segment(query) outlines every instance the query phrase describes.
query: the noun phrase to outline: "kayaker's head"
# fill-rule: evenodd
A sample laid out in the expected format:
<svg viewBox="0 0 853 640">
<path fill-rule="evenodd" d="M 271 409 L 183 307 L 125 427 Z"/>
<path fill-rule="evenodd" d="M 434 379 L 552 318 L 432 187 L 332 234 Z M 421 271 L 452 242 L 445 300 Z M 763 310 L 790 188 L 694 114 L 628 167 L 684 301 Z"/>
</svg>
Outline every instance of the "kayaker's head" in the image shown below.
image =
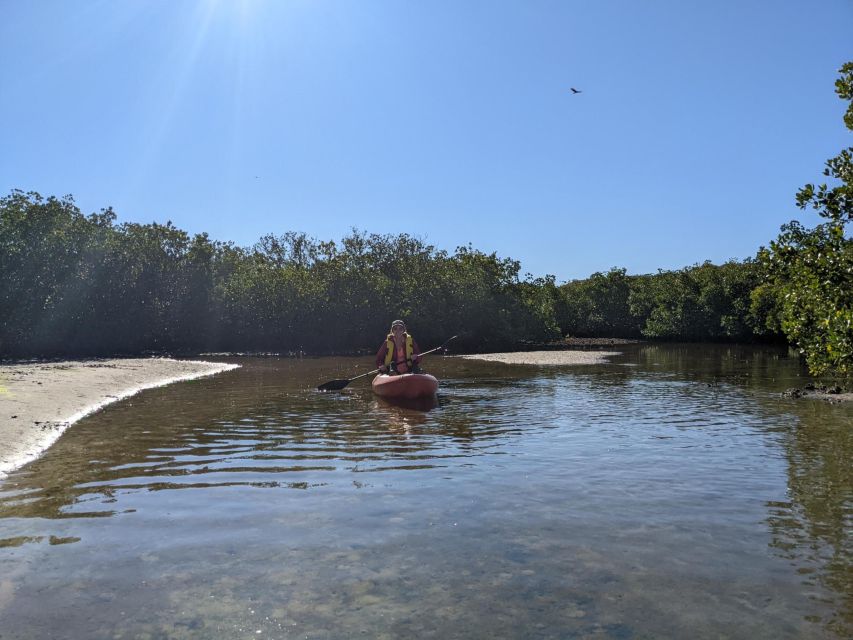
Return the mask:
<svg viewBox="0 0 853 640">
<path fill-rule="evenodd" d="M 391 325 L 391 334 L 396 335 L 403 335 L 406 331 L 406 326 L 402 320 L 394 320 Z"/>
</svg>

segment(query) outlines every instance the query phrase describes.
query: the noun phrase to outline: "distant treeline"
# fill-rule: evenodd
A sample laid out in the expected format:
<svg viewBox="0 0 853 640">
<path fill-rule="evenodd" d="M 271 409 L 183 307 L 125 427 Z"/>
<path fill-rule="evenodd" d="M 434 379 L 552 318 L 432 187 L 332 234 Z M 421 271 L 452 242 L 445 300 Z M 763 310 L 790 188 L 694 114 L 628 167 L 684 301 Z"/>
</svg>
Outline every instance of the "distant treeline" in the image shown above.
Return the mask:
<svg viewBox="0 0 853 640">
<path fill-rule="evenodd" d="M 751 306 L 751 293 L 760 283 L 759 267 L 752 262 L 700 266 L 648 276 L 628 276 L 624 269 L 557 286 L 553 278 L 521 278 L 519 262 L 461 246 L 451 255 L 409 235 L 373 235 L 354 231 L 340 242 L 319 242 L 300 233 L 266 236 L 250 249 L 210 240 L 206 233 L 192 236 L 170 224 L 117 224 L 112 210 L 85 216 L 69 197 L 61 199 L 16 191 L 0 200 L 0 350 L 6 356 L 136 353 L 151 351 L 302 351 L 315 354 L 348 352 L 377 346 L 394 317 L 405 318 L 423 345 L 434 345 L 459 332 L 459 348 L 500 349 L 555 340 L 565 335 L 639 337 L 679 340 L 753 340 L 766 335 L 765 318 Z"/>
<path fill-rule="evenodd" d="M 408 235 L 370 235 L 355 231 L 340 242 L 319 242 L 299 233 L 266 236 L 250 249 L 212 240 L 205 234 L 192 236 L 170 224 L 117 224 L 112 210 L 84 216 L 70 197 L 61 199 L 16 191 L 0 201 L 0 352 L 5 356 L 131 353 L 150 351 L 302 351 L 314 354 L 350 352 L 379 345 L 394 317 L 406 318 L 424 349 L 460 332 L 462 348 L 505 348 L 523 340 L 544 341 L 560 337 L 553 305 L 559 294 L 552 282 L 519 280 L 519 263 L 462 246 L 451 255 Z"/>
<path fill-rule="evenodd" d="M 625 269 L 615 268 L 606 273 L 596 273 L 586 279 L 569 282 L 560 287 L 557 324 L 567 333 L 576 336 L 645 338 L 675 341 L 726 341 L 731 342 L 784 341 L 784 336 L 778 332 L 769 317 L 775 310 L 771 303 L 752 297 L 763 281 L 763 269 L 755 260 L 731 261 L 719 266 L 708 262 L 674 271 L 661 271 L 652 275 L 628 275 Z"/>
</svg>

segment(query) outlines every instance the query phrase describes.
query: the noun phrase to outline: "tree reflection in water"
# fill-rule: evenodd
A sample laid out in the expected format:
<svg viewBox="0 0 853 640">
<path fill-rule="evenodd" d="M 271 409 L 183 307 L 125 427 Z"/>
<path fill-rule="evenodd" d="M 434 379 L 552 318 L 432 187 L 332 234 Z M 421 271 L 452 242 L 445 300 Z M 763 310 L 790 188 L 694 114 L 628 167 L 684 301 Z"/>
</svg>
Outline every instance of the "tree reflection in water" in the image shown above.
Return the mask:
<svg viewBox="0 0 853 640">
<path fill-rule="evenodd" d="M 783 449 L 787 467 L 787 501 L 767 501 L 768 523 L 772 537 L 770 545 L 776 555 L 790 562 L 803 577 L 803 587 L 819 586 L 836 595 L 831 616 L 825 619 L 810 618 L 840 637 L 853 637 L 853 482 L 853 406 L 835 405 L 816 399 L 787 399 L 780 397 L 782 389 L 803 385 L 805 369 L 796 365 L 799 356 L 783 348 L 773 349 L 734 345 L 710 349 L 703 345 L 644 345 L 636 349 L 636 360 L 644 369 L 659 369 L 665 376 L 676 372 L 679 379 L 694 379 L 706 385 L 730 384 L 757 392 L 753 395 L 760 406 L 769 416 L 779 416 L 774 426 L 767 429 Z"/>
<path fill-rule="evenodd" d="M 768 502 L 768 521 L 772 534 L 771 546 L 776 554 L 790 561 L 803 576 L 803 586 L 820 585 L 838 595 L 832 617 L 820 621 L 841 637 L 853 637 L 853 499 L 853 465 L 850 460 L 853 449 L 853 419 L 849 407 L 834 406 L 818 400 L 793 400 L 790 407 L 798 422 L 784 434 L 782 440 L 788 465 L 788 502 Z"/>
</svg>

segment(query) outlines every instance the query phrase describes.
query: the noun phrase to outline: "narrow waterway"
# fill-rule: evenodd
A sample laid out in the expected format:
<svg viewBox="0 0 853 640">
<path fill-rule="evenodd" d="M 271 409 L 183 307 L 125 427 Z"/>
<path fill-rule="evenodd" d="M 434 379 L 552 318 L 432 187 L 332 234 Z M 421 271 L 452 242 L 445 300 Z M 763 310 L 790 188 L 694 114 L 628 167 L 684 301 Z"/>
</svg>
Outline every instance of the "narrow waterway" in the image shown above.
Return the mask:
<svg viewBox="0 0 853 640">
<path fill-rule="evenodd" d="M 0 639 L 88 638 L 719 638 L 846 638 L 853 634 L 853 479 L 853 406 L 780 398 L 781 390 L 804 383 L 799 363 L 781 350 L 724 346 L 637 345 L 603 365 L 551 367 L 519 366 L 437 357 L 425 364 L 442 382 L 437 404 L 417 407 L 395 405 L 376 399 L 363 379 L 339 393 L 317 393 L 317 383 L 369 370 L 369 358 L 310 359 L 233 358 L 244 367 L 218 376 L 154 389 L 106 408 L 69 429 L 44 456 L 0 481 Z"/>
</svg>

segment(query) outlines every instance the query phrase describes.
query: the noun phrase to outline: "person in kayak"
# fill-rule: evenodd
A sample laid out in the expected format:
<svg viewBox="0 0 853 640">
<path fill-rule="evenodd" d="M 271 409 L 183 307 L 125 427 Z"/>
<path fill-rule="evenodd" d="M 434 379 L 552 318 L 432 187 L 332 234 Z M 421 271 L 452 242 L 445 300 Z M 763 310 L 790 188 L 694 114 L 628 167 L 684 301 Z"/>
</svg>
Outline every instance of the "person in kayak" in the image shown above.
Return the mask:
<svg viewBox="0 0 853 640">
<path fill-rule="evenodd" d="M 400 374 L 410 372 L 419 373 L 420 350 L 416 342 L 406 331 L 406 326 L 402 320 L 394 320 L 390 332 L 378 350 L 376 357 L 376 363 L 381 373 L 396 373 Z"/>
</svg>

